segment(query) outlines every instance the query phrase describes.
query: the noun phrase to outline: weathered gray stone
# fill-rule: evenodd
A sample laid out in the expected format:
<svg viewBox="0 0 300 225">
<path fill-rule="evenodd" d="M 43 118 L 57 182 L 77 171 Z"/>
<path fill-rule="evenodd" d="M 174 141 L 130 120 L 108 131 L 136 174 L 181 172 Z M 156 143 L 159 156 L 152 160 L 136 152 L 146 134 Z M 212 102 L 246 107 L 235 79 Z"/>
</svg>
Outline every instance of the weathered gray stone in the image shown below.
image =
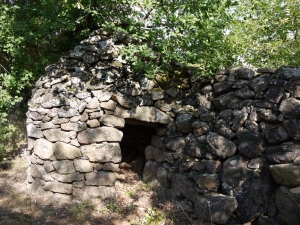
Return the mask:
<svg viewBox="0 0 300 225">
<path fill-rule="evenodd" d="M 226 158 L 230 157 L 234 155 L 236 151 L 236 146 L 234 143 L 234 142 L 228 140 L 224 137 L 212 132 L 210 132 L 207 136 L 207 141 L 210 151 L 221 158 Z"/>
<path fill-rule="evenodd" d="M 98 111 L 89 113 L 89 118 L 90 120 L 94 119 L 98 119 L 102 117 L 103 115 L 103 111 L 101 110 Z"/>
<path fill-rule="evenodd" d="M 177 173 L 173 173 L 172 176 L 171 183 L 172 181 L 172 186 L 177 196 L 180 197 L 184 196 L 187 200 L 191 201 L 194 203 L 196 202 L 197 196 L 194 182 L 193 182 L 187 178 L 184 174 Z"/>
<path fill-rule="evenodd" d="M 167 112 L 171 111 L 172 109 L 172 104 L 168 104 L 165 100 L 158 100 L 154 105 L 155 107 L 162 111 Z"/>
<path fill-rule="evenodd" d="M 40 179 L 35 179 L 32 183 L 28 184 L 28 189 L 29 193 L 30 193 L 36 196 L 36 197 L 48 199 L 54 194 L 50 191 L 46 191 L 43 186 L 45 183 L 45 181 Z"/>
<path fill-rule="evenodd" d="M 198 197 L 195 204 L 194 212 L 201 221 L 209 222 L 213 222 L 215 224 L 227 224 L 227 222 L 237 208 L 238 204 L 235 198 L 231 196 L 219 195 L 214 195 L 210 196 Z"/>
<path fill-rule="evenodd" d="M 34 144 L 34 153 L 42 159 L 50 159 L 54 154 L 54 147 L 53 143 L 50 142 L 44 139 L 38 139 Z"/>
<path fill-rule="evenodd" d="M 227 106 L 230 101 L 232 101 L 233 95 L 234 97 L 234 92 L 231 92 L 227 93 L 223 95 L 219 96 L 216 98 L 214 98 L 213 102 L 215 106 L 218 110 L 226 109 Z"/>
<path fill-rule="evenodd" d="M 283 95 L 284 91 L 285 90 L 281 87 L 277 86 L 270 86 L 266 94 L 265 99 L 269 101 L 274 103 L 278 103 L 281 99 Z"/>
<path fill-rule="evenodd" d="M 219 188 L 220 182 L 217 174 L 202 173 L 194 176 L 195 181 L 198 186 L 200 189 L 200 190 L 212 192 L 217 192 L 218 188 Z"/>
<path fill-rule="evenodd" d="M 189 114 L 183 114 L 179 115 L 176 119 L 175 124 L 177 128 L 179 131 L 184 133 L 188 133 L 192 131 L 192 124 L 194 121 L 193 115 Z"/>
<path fill-rule="evenodd" d="M 99 122 L 105 126 L 120 128 L 123 128 L 125 125 L 125 120 L 122 118 L 111 115 L 104 115 L 100 118 Z"/>
<path fill-rule="evenodd" d="M 107 101 L 110 100 L 110 99 L 112 95 L 111 93 L 106 91 L 100 90 L 95 90 L 97 91 L 92 91 L 93 96 L 94 96 L 101 102 Z"/>
<path fill-rule="evenodd" d="M 300 68 L 298 67 L 289 67 L 283 66 L 279 68 L 275 71 L 275 74 L 276 78 L 288 80 L 289 79 L 294 79 L 292 78 L 300 79 Z"/>
<path fill-rule="evenodd" d="M 252 98 L 255 96 L 255 92 L 254 92 L 251 90 L 250 90 L 248 86 L 244 86 L 246 87 L 243 87 L 240 89 L 236 91 L 235 90 L 235 94 L 238 98 L 239 97 L 243 99 L 247 99 Z"/>
<path fill-rule="evenodd" d="M 100 124 L 99 120 L 95 119 L 91 120 L 88 120 L 86 123 L 89 127 L 94 128 L 101 126 L 100 125 Z"/>
<path fill-rule="evenodd" d="M 43 133 L 48 141 L 54 142 L 61 141 L 67 143 L 71 142 L 69 137 L 68 132 L 61 131 L 60 129 L 50 129 L 48 130 L 43 131 Z"/>
<path fill-rule="evenodd" d="M 266 149 L 267 155 L 267 159 L 272 162 L 279 163 L 286 163 L 291 162 L 299 156 L 300 156 L 300 143 L 298 142 L 287 142 L 280 145 L 271 146 L 267 147 L 267 151 Z"/>
<path fill-rule="evenodd" d="M 123 134 L 122 132 L 112 127 L 101 127 L 99 128 L 95 128 L 87 130 L 82 131 L 78 133 L 78 139 L 79 143 L 84 144 L 92 144 L 92 143 L 108 141 L 113 142 L 118 142 L 122 140 Z"/>
<path fill-rule="evenodd" d="M 78 159 L 75 159 L 74 162 L 75 170 L 79 172 L 88 173 L 86 172 L 91 172 L 93 171 L 93 167 L 92 162 L 91 164 L 89 160 Z"/>
<path fill-rule="evenodd" d="M 80 181 L 84 180 L 84 175 L 80 173 L 66 174 L 61 174 L 53 172 L 50 175 L 56 180 L 63 183 L 71 183 L 75 181 Z"/>
<path fill-rule="evenodd" d="M 260 125 L 267 140 L 269 144 L 279 144 L 288 139 L 289 137 L 289 135 L 285 129 L 279 124 L 270 124 L 263 122 Z"/>
<path fill-rule="evenodd" d="M 126 95 L 122 95 L 121 94 L 112 96 L 113 98 L 113 100 L 115 100 L 122 106 L 130 109 L 133 108 L 137 107 L 137 102 L 136 104 L 135 98 L 131 97 L 133 96 Z"/>
<path fill-rule="evenodd" d="M 111 100 L 110 100 L 106 102 L 101 102 L 100 105 L 100 107 L 105 109 L 114 110 L 116 108 L 117 104 L 115 101 Z"/>
<path fill-rule="evenodd" d="M 69 144 L 67 144 L 63 142 L 56 142 L 54 145 L 54 153 L 56 157 L 58 160 L 67 159 L 73 159 L 77 158 L 82 155 L 81 154 L 80 149 Z"/>
<path fill-rule="evenodd" d="M 88 157 L 91 162 L 111 162 L 116 163 L 120 162 L 122 157 L 121 155 L 121 151 L 120 147 L 118 143 L 103 143 L 101 144 L 97 144 L 87 145 L 83 146 L 80 148 L 83 155 L 84 156 Z"/>
<path fill-rule="evenodd" d="M 262 146 L 262 142 L 261 138 L 257 135 L 253 133 L 246 129 L 242 129 L 244 130 L 237 132 L 237 139 L 239 143 L 237 147 L 240 153 L 249 158 L 256 158 L 260 154 Z"/>
<path fill-rule="evenodd" d="M 117 170 L 118 170 L 119 166 L 119 164 L 115 164 L 110 162 L 106 163 L 105 162 L 102 168 L 104 170 L 109 171 L 113 171 L 113 172 Z"/>
<path fill-rule="evenodd" d="M 195 138 L 189 140 L 186 145 L 185 150 L 190 156 L 193 156 L 199 158 L 204 158 L 206 153 L 207 153 L 207 149 L 206 145 L 202 144 Z"/>
<path fill-rule="evenodd" d="M 294 120 L 284 120 L 283 122 L 283 126 L 288 132 L 290 136 L 291 137 L 295 140 L 300 140 L 300 132 L 299 128 L 300 124 L 300 120 L 298 120 L 292 119 Z"/>
<path fill-rule="evenodd" d="M 174 151 L 175 151 L 180 148 L 184 148 L 186 144 L 186 139 L 181 137 L 168 141 L 166 144 L 166 147 Z"/>
<path fill-rule="evenodd" d="M 284 87 L 287 91 L 291 93 L 291 96 L 295 98 L 299 98 L 300 96 L 300 85 L 299 81 L 291 81 L 287 82 L 284 86 Z"/>
<path fill-rule="evenodd" d="M 299 165 L 289 164 L 282 164 L 272 165 L 269 167 L 270 173 L 271 171 L 272 176 L 276 182 L 284 186 L 291 187 L 295 187 L 300 186 L 300 175 L 299 177 L 300 171 L 300 167 Z"/>
<path fill-rule="evenodd" d="M 73 117 L 79 115 L 79 112 L 76 110 L 67 106 L 60 108 L 60 110 L 58 112 L 58 116 L 62 118 L 68 118 Z"/>
<path fill-rule="evenodd" d="M 155 88 L 153 89 L 151 95 L 152 93 L 152 99 L 155 100 L 163 99 L 164 97 L 164 91 L 162 89 L 158 88 Z"/>
<path fill-rule="evenodd" d="M 249 84 L 252 89 L 257 93 L 258 93 L 265 90 L 269 87 L 269 79 L 266 77 L 258 77 L 251 80 Z"/>
<path fill-rule="evenodd" d="M 114 114 L 115 115 L 119 117 L 125 118 L 129 118 L 138 120 L 146 122 L 155 123 L 168 124 L 172 122 L 173 122 L 173 120 L 170 116 L 163 112 L 159 110 L 154 107 L 148 107 L 144 106 L 142 107 L 138 107 L 135 109 L 128 110 L 117 107 Z"/>
<path fill-rule="evenodd" d="M 71 174 L 76 172 L 74 166 L 73 161 L 67 160 L 63 160 L 59 161 L 53 161 L 53 165 L 57 172 L 61 174 Z"/>
<path fill-rule="evenodd" d="M 29 168 L 29 175 L 30 175 L 35 178 L 43 178 L 44 175 L 48 173 L 47 172 L 43 166 L 41 165 L 36 165 L 32 164 Z"/>
<path fill-rule="evenodd" d="M 299 224 L 300 216 L 300 195 L 298 194 L 293 194 L 289 188 L 281 186 L 277 189 L 276 194 L 276 203 L 279 213 L 279 218 L 287 224 L 291 225 L 295 225 Z"/>
<path fill-rule="evenodd" d="M 44 189 L 48 191 L 57 192 L 59 193 L 70 194 L 72 193 L 72 184 L 68 184 L 59 182 L 46 182 L 45 186 L 44 184 Z"/>
<path fill-rule="evenodd" d="M 59 125 L 54 125 L 52 121 L 44 123 L 41 124 L 41 130 L 51 129 L 55 129 L 60 128 Z"/>
<path fill-rule="evenodd" d="M 278 116 L 277 118 L 278 113 L 277 115 L 271 110 L 264 109 L 260 112 L 259 116 L 261 116 L 259 117 L 266 121 L 275 122 L 279 121 L 278 120 Z"/>
<path fill-rule="evenodd" d="M 179 94 L 179 92 L 178 88 L 174 87 L 172 87 L 166 90 L 166 92 L 167 94 L 174 98 Z"/>
<path fill-rule="evenodd" d="M 241 155 L 238 155 L 226 160 L 223 164 L 222 177 L 222 193 L 226 195 L 230 195 L 235 197 L 238 203 L 238 206 L 236 212 L 238 218 L 242 223 L 246 223 L 254 220 L 261 215 L 267 211 L 267 204 L 269 200 L 269 194 L 275 186 L 269 173 L 265 167 L 263 167 L 258 170 L 252 170 L 247 167 L 249 160 Z"/>
<path fill-rule="evenodd" d="M 251 80 L 254 76 L 255 72 L 252 70 L 248 68 L 235 67 L 228 69 L 230 70 L 230 74 L 232 74 L 237 77 L 239 78 Z"/>
<path fill-rule="evenodd" d="M 27 135 L 28 137 L 37 138 L 42 138 L 44 136 L 42 131 L 41 129 L 36 127 L 36 126 L 32 124 L 28 124 L 27 127 Z"/>
<path fill-rule="evenodd" d="M 109 186 L 113 186 L 115 184 L 116 180 L 116 175 L 114 172 L 98 171 L 97 172 L 87 173 L 85 175 L 85 184 L 88 185 Z"/>
<path fill-rule="evenodd" d="M 202 95 L 199 93 L 197 93 L 197 101 L 199 105 L 199 106 L 203 107 L 207 109 L 211 109 L 212 107 L 212 103 L 207 99 L 206 95 Z"/>
<path fill-rule="evenodd" d="M 53 118 L 52 121 L 53 124 L 58 125 L 63 124 L 69 122 L 69 118 Z"/>
<path fill-rule="evenodd" d="M 232 87 L 234 84 L 233 82 L 227 81 L 223 81 L 225 82 L 221 82 L 214 84 L 214 89 L 215 93 L 220 94 L 226 93 L 226 92 L 230 91 Z"/>
<path fill-rule="evenodd" d="M 94 109 L 99 108 L 100 104 L 99 103 L 98 98 L 95 97 L 91 99 L 91 102 L 90 100 L 86 106 L 86 108 L 90 109 Z"/>
</svg>

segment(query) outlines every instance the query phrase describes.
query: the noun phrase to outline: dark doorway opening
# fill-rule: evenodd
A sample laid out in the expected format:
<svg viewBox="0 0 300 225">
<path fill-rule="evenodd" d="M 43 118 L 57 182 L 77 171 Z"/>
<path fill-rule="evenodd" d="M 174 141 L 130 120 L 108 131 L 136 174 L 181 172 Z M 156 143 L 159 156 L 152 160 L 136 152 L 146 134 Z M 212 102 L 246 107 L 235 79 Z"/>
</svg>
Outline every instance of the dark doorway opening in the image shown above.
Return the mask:
<svg viewBox="0 0 300 225">
<path fill-rule="evenodd" d="M 123 137 L 120 143 L 121 150 L 122 156 L 122 160 L 120 166 L 120 170 L 125 169 L 130 170 L 138 175 L 139 178 L 142 179 L 143 170 L 146 162 L 144 152 L 147 146 L 151 145 L 151 141 L 152 137 L 156 134 L 156 124 L 151 124 L 134 121 L 130 120 L 126 120 L 125 127 L 119 130 L 123 132 Z"/>
</svg>

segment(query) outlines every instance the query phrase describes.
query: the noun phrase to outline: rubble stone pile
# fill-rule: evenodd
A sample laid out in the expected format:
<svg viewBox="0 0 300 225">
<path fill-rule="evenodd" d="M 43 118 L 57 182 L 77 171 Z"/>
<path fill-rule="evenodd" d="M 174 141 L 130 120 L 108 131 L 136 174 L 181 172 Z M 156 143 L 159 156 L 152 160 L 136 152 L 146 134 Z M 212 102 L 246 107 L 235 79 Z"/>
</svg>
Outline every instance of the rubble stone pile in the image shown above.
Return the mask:
<svg viewBox="0 0 300 225">
<path fill-rule="evenodd" d="M 120 56 L 120 50 L 130 42 L 130 37 L 121 33 L 116 36 L 112 36 L 100 30 L 96 30 L 56 64 L 46 67 L 46 74 L 37 81 L 29 105 L 27 124 L 28 144 L 30 159 L 27 178 L 29 190 L 32 194 L 57 200 L 96 198 L 106 199 L 115 197 L 115 185 L 119 165 L 122 159 L 120 144 L 123 134 L 120 130 L 128 124 L 156 127 L 156 134 L 152 136 L 151 143 L 144 151 L 146 162 L 143 173 L 143 181 L 157 190 L 162 199 L 178 201 L 187 212 L 194 212 L 201 220 L 218 224 L 241 224 L 257 220 L 257 224 L 298 224 L 300 215 L 300 68 L 282 67 L 276 70 L 270 69 L 253 69 L 236 67 L 221 71 L 213 78 L 199 77 L 194 67 L 190 67 L 186 72 L 186 76 L 168 81 L 163 87 L 158 80 L 152 80 L 134 72 Z"/>
</svg>

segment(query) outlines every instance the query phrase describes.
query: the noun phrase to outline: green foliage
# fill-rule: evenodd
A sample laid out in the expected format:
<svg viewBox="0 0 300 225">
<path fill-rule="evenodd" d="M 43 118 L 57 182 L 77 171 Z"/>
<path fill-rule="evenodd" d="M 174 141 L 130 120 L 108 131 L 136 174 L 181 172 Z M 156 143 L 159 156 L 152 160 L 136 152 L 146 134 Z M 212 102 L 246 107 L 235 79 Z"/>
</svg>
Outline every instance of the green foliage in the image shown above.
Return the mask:
<svg viewBox="0 0 300 225">
<path fill-rule="evenodd" d="M 234 16 L 234 20 L 230 27 L 230 33 L 229 37 L 231 41 L 231 49 L 235 51 L 234 53 L 237 61 L 241 63 L 246 62 L 247 64 L 251 64 L 257 67 L 265 67 L 276 68 L 282 65 L 292 65 L 296 66 L 300 64 L 300 38 L 299 34 L 300 30 L 300 2 L 296 0 L 268 0 L 264 1 L 252 0 L 241 0 L 237 6 L 231 9 Z"/>
<path fill-rule="evenodd" d="M 155 78 L 159 74 L 164 74 L 171 71 L 174 65 L 180 65 L 186 67 L 191 64 L 198 69 L 198 74 L 210 76 L 221 68 L 228 67 L 234 64 L 249 64 L 259 67 L 277 67 L 283 64 L 288 65 L 300 65 L 300 39 L 299 35 L 300 19 L 300 3 L 296 0 L 268 0 L 264 1 L 254 0 L 201 0 L 196 1 L 182 0 L 105 0 L 101 1 L 91 0 L 22 0 L 10 1 L 2 0 L 0 4 L 0 115 L 0 142 L 9 132 L 6 119 L 9 109 L 17 103 L 30 97 L 34 82 L 43 74 L 45 66 L 58 61 L 59 57 L 76 45 L 92 31 L 100 27 L 116 32 L 123 32 L 130 35 L 132 40 L 127 47 L 123 48 L 122 57 L 132 64 L 135 70 L 142 73 L 151 78 Z"/>
</svg>

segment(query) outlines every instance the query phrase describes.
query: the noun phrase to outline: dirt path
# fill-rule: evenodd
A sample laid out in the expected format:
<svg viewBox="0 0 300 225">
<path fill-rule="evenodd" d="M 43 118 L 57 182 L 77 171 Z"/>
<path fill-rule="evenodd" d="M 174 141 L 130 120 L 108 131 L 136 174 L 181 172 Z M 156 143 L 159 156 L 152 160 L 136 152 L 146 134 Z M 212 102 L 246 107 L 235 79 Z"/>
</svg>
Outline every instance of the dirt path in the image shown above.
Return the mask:
<svg viewBox="0 0 300 225">
<path fill-rule="evenodd" d="M 166 224 L 173 225 L 187 225 L 192 224 L 183 212 L 177 204 L 166 203 L 162 204 L 157 197 L 155 192 L 151 191 L 145 184 L 141 182 L 138 175 L 129 169 L 120 170 L 120 179 L 116 182 L 117 196 L 116 200 L 106 201 L 102 201 L 98 199 L 92 199 L 88 201 L 76 201 L 66 204 L 51 202 L 29 196 L 26 187 L 26 172 L 28 160 L 26 153 L 25 148 L 10 152 L 0 164 L 0 225 L 19 225 L 23 224 L 34 225 L 66 224 L 71 225 L 75 224 L 86 225 L 135 225 L 149 225 L 147 224 L 160 225 Z M 126 180 L 121 178 L 126 176 Z"/>
</svg>

